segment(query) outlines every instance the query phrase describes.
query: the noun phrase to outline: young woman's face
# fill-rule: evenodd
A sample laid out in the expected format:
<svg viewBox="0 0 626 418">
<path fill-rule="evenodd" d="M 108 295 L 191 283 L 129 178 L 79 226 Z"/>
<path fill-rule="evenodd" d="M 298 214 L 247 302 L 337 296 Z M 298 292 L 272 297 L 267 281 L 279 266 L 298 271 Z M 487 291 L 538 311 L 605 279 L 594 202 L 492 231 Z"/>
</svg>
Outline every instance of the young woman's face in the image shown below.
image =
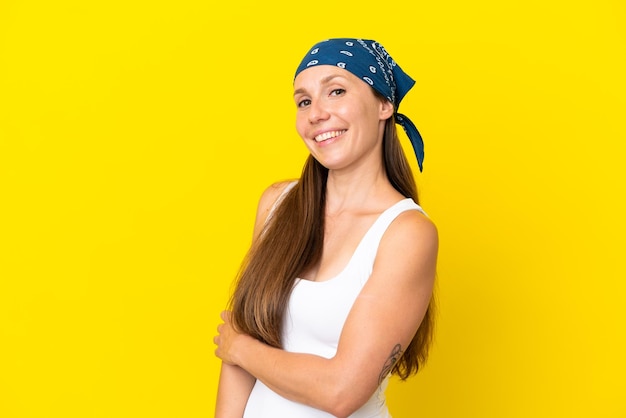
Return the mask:
<svg viewBox="0 0 626 418">
<path fill-rule="evenodd" d="M 361 163 L 380 163 L 382 139 L 385 121 L 393 114 L 393 107 L 390 102 L 381 100 L 375 96 L 373 90 L 364 82 L 346 70 L 334 66 L 322 65 L 303 70 L 294 80 L 294 99 L 297 107 L 296 128 L 311 153 L 321 164 L 330 169 L 342 169 Z"/>
</svg>

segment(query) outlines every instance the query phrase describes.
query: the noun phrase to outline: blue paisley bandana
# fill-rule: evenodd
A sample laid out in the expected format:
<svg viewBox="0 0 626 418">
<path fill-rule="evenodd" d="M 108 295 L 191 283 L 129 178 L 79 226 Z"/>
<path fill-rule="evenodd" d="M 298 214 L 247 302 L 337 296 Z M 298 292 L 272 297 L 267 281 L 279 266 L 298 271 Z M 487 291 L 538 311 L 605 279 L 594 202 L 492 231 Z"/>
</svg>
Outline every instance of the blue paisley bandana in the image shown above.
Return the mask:
<svg viewBox="0 0 626 418">
<path fill-rule="evenodd" d="M 303 59 L 296 71 L 294 78 L 301 72 L 310 67 L 320 65 L 333 65 L 348 71 L 365 82 L 395 105 L 395 121 L 403 127 L 413 147 L 418 163 L 421 172 L 423 168 L 424 150 L 423 140 L 417 129 L 407 116 L 397 113 L 400 102 L 416 82 L 404 72 L 391 57 L 380 43 L 373 40 L 367 40 L 347 38 L 339 38 L 322 41 L 313 46 Z"/>
</svg>

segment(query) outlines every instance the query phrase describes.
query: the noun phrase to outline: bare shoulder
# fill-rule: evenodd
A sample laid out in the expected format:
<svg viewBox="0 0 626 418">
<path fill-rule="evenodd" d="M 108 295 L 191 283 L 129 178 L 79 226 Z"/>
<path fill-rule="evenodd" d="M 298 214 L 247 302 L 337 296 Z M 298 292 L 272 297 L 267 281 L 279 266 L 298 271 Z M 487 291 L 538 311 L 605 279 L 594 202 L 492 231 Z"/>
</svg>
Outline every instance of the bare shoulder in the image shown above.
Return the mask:
<svg viewBox="0 0 626 418">
<path fill-rule="evenodd" d="M 289 180 L 287 181 L 282 181 L 273 183 L 266 188 L 262 193 L 258 204 L 254 232 L 254 237 L 256 238 L 265 224 L 273 206 L 277 200 L 289 185 L 293 183 L 293 181 Z"/>
<path fill-rule="evenodd" d="M 293 181 L 280 181 L 270 185 L 265 189 L 261 195 L 258 206 L 257 215 L 263 215 L 263 220 L 265 220 L 269 214 L 269 212 L 274 204 L 280 196 L 285 190 Z"/>
<path fill-rule="evenodd" d="M 385 235 L 389 240 L 410 241 L 421 246 L 433 246 L 438 244 L 438 231 L 434 222 L 428 217 L 417 210 L 407 210 L 399 215 L 390 225 Z"/>
<path fill-rule="evenodd" d="M 401 266 L 420 275 L 420 271 L 427 277 L 431 276 L 429 272 L 433 272 L 436 264 L 439 242 L 437 227 L 432 220 L 417 210 L 409 210 L 402 213 L 390 224 L 381 241 L 377 258 L 379 265 L 383 264 L 387 270 L 390 266 L 394 270 Z"/>
</svg>

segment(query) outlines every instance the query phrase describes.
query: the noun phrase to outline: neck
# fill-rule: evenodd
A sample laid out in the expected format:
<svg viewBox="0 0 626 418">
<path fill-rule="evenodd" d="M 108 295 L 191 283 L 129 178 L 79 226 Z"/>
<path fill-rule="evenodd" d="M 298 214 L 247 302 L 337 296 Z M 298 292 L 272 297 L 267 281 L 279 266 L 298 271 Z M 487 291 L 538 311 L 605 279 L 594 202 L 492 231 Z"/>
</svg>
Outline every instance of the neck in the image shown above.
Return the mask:
<svg viewBox="0 0 626 418">
<path fill-rule="evenodd" d="M 397 199 L 398 192 L 393 187 L 389 181 L 381 162 L 379 166 L 365 170 L 359 170 L 351 172 L 329 170 L 328 176 L 326 198 L 326 213 L 331 216 L 346 211 L 356 211 L 367 210 L 374 206 L 381 204 L 385 204 L 390 199 Z"/>
</svg>

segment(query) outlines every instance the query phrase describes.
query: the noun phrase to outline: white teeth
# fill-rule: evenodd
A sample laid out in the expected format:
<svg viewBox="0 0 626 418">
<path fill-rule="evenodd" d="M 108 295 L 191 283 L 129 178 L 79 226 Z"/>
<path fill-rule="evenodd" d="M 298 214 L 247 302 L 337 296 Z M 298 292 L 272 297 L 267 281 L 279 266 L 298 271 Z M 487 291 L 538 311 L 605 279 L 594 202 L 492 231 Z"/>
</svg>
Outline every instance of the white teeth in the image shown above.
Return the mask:
<svg viewBox="0 0 626 418">
<path fill-rule="evenodd" d="M 339 130 L 337 131 L 331 131 L 323 133 L 319 135 L 314 138 L 316 142 L 322 142 L 329 139 L 336 137 L 347 131 L 345 130 Z"/>
</svg>

